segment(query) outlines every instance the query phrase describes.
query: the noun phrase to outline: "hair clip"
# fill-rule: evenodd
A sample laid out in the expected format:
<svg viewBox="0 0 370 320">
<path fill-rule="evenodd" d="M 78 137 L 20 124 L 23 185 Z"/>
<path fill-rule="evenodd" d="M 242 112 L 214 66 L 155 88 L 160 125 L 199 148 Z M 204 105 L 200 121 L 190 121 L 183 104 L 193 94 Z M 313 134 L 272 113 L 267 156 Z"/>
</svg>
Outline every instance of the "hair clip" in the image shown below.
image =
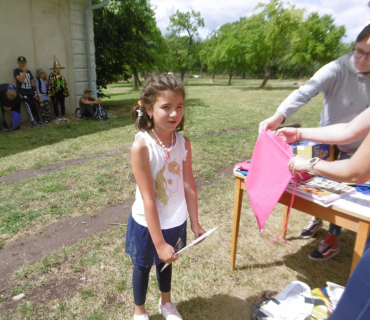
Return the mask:
<svg viewBox="0 0 370 320">
<path fill-rule="evenodd" d="M 137 114 L 138 112 L 138 117 L 142 117 L 143 116 L 143 112 L 140 110 L 136 110 Z"/>
</svg>

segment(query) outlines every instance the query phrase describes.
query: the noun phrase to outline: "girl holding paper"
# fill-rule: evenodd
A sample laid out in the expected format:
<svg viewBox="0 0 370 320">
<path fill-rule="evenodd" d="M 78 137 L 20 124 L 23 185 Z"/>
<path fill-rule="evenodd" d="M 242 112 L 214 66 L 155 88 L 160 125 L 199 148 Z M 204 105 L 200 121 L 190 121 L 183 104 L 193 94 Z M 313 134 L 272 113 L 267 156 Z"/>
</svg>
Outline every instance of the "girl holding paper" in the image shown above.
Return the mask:
<svg viewBox="0 0 370 320">
<path fill-rule="evenodd" d="M 126 252 L 130 255 L 134 265 L 133 278 L 133 285 L 135 308 L 134 320 L 149 320 L 145 307 L 145 303 L 151 265 L 156 264 L 158 285 L 161 293 L 161 299 L 159 303 L 159 311 L 165 319 L 181 320 L 182 318 L 172 301 L 170 293 L 171 289 L 172 264 L 160 272 L 164 265 L 176 261 L 179 256 L 174 254 L 186 245 L 186 228 L 188 211 L 190 218 L 192 230 L 196 239 L 205 233 L 198 221 L 197 193 L 192 170 L 192 158 L 190 140 L 177 132 L 183 130 L 185 120 L 183 114 L 185 92 L 182 82 L 178 79 L 171 75 L 162 75 L 148 81 L 143 88 L 140 98 L 132 113 L 133 120 L 140 131 L 135 137 L 131 152 L 132 169 L 137 183 L 136 196 L 127 226 L 126 243 Z"/>
</svg>

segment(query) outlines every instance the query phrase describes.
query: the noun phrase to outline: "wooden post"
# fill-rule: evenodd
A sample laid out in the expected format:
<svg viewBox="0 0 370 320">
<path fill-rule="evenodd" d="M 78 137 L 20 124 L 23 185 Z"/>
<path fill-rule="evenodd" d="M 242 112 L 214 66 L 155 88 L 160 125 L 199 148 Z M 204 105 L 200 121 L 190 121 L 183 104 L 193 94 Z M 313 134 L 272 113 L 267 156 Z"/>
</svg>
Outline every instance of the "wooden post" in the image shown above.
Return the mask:
<svg viewBox="0 0 370 320">
<path fill-rule="evenodd" d="M 286 236 L 287 228 L 285 228 L 286 223 L 288 215 L 289 210 L 289 206 L 284 206 L 283 221 L 283 227 L 282 238 L 285 239 L 286 239 Z"/>
<path fill-rule="evenodd" d="M 369 222 L 363 221 L 360 220 L 358 229 L 356 237 L 353 260 L 352 259 L 351 273 L 351 275 L 363 254 L 363 252 L 366 242 L 370 230 L 370 226 Z"/>
<path fill-rule="evenodd" d="M 236 253 L 237 247 L 237 243 L 239 231 L 240 217 L 242 203 L 243 191 L 240 184 L 244 183 L 244 179 L 242 179 L 238 177 L 236 177 L 235 182 L 235 186 L 234 207 L 233 224 L 232 235 L 231 256 L 231 270 L 235 270 Z"/>
</svg>

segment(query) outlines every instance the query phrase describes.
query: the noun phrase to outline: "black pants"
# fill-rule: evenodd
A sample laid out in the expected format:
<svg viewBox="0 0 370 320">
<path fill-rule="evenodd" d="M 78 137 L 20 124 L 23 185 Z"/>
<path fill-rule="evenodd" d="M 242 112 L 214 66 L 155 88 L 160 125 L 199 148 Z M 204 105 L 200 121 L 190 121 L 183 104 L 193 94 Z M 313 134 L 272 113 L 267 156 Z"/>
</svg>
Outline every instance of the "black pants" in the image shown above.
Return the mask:
<svg viewBox="0 0 370 320">
<path fill-rule="evenodd" d="M 140 306 L 145 304 L 147 291 L 148 288 L 150 268 L 142 267 L 135 265 L 133 273 L 133 283 L 134 301 L 135 305 Z M 156 266 L 156 272 L 159 290 L 162 292 L 170 292 L 171 290 L 172 267 L 171 263 L 163 272 L 159 272 L 165 264 L 163 262 Z"/>
<path fill-rule="evenodd" d="M 61 111 L 61 115 L 64 116 L 65 116 L 65 97 L 63 93 L 63 91 L 58 91 L 52 99 L 53 101 L 54 112 L 56 117 L 60 116 L 59 115 L 58 103 L 59 104 L 60 104 Z"/>
<path fill-rule="evenodd" d="M 89 117 L 93 117 L 95 115 L 97 106 L 98 105 L 94 104 L 92 105 L 84 105 L 83 110 L 83 116 Z"/>
<path fill-rule="evenodd" d="M 7 111 L 2 107 L 4 106 L 1 106 L 1 111 L 2 115 L 0 121 L 0 130 L 2 125 L 3 127 L 4 128 L 9 130 L 9 127 L 6 121 L 6 112 L 9 112 Z"/>
<path fill-rule="evenodd" d="M 21 98 L 22 98 L 24 103 L 31 122 L 36 121 L 36 122 L 40 122 L 41 120 L 37 107 L 36 102 L 36 100 L 33 94 L 26 95 L 22 95 L 21 93 Z"/>
</svg>

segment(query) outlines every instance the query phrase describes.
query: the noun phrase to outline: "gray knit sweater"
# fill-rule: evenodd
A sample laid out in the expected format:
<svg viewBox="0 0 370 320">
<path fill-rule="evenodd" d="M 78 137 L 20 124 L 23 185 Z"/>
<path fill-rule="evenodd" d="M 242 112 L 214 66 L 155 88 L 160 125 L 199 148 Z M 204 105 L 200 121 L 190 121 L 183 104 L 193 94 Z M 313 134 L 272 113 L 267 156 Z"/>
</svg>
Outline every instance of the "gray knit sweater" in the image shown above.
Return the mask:
<svg viewBox="0 0 370 320">
<path fill-rule="evenodd" d="M 332 62 L 326 65 L 316 72 L 314 76 L 304 85 L 290 94 L 282 103 L 277 110 L 283 114 L 287 120 L 290 117 L 320 92 L 324 92 L 324 102 L 321 114 L 321 119 L 320 126 L 325 126 L 338 123 L 345 123 L 350 121 L 367 108 L 370 103 L 370 75 L 358 72 L 355 66 L 353 54 L 347 54 Z M 349 144 L 338 147 L 343 151 L 348 152 L 354 152 L 359 146 L 364 139 Z"/>
</svg>

